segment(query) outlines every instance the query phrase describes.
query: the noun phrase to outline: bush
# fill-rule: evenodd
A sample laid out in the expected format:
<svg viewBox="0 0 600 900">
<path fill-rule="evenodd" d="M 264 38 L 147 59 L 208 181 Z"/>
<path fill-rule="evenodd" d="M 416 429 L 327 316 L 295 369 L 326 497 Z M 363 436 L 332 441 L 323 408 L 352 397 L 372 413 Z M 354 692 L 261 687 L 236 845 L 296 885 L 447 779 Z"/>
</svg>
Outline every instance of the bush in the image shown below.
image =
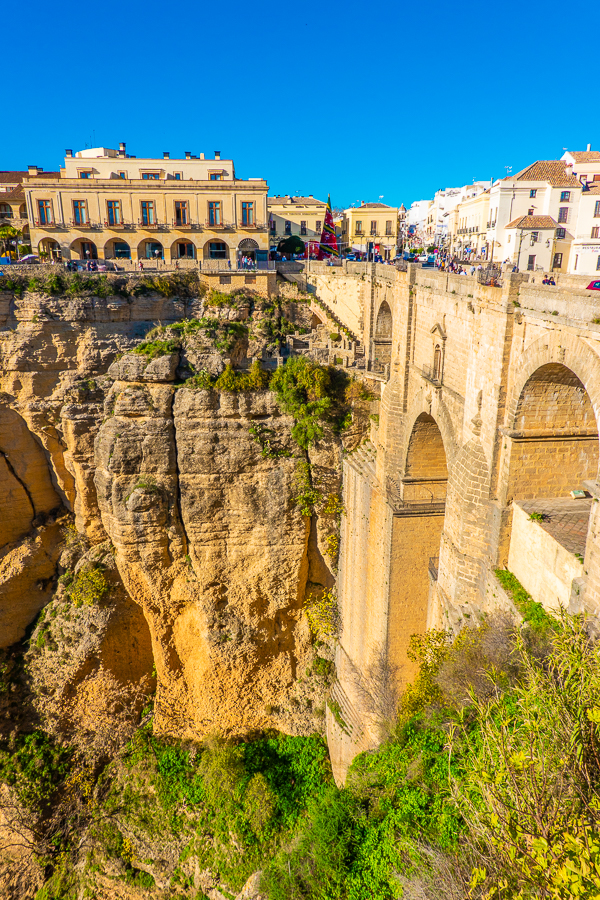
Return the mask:
<svg viewBox="0 0 600 900">
<path fill-rule="evenodd" d="M 179 342 L 174 339 L 162 340 L 144 341 L 134 349 L 133 353 L 146 356 L 149 361 L 176 352 L 179 348 Z"/>
<path fill-rule="evenodd" d="M 90 606 L 98 603 L 109 593 L 109 586 L 102 572 L 97 568 L 82 568 L 75 576 L 68 589 L 68 595 L 75 606 L 80 607 L 84 605 Z"/>
<path fill-rule="evenodd" d="M 292 435 L 301 448 L 305 449 L 323 437 L 323 423 L 332 405 L 332 398 L 327 394 L 331 384 L 329 370 L 305 357 L 292 357 L 284 366 L 277 369 L 271 380 L 271 388 L 275 393 L 277 402 L 281 409 L 295 418 L 296 422 L 292 429 Z"/>
</svg>

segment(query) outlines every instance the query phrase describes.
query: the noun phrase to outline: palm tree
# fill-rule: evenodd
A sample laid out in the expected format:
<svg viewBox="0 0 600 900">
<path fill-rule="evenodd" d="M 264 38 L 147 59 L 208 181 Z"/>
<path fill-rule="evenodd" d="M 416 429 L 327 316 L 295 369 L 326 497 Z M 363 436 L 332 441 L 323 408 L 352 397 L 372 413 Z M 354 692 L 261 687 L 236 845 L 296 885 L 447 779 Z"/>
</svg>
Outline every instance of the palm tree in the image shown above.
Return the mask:
<svg viewBox="0 0 600 900">
<path fill-rule="evenodd" d="M 0 226 L 0 244 L 2 247 L 4 253 L 6 253 L 9 245 L 14 243 L 15 247 L 15 254 L 18 259 L 18 239 L 22 233 L 20 230 L 10 225 Z"/>
</svg>

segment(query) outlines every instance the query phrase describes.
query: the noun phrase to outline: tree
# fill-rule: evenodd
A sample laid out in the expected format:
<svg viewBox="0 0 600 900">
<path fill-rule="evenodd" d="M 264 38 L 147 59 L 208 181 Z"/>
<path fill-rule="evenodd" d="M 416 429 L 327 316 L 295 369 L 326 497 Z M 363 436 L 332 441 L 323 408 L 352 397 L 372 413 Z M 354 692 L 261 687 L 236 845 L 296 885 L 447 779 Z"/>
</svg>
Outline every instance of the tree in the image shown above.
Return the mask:
<svg viewBox="0 0 600 900">
<path fill-rule="evenodd" d="M 296 235 L 290 235 L 279 242 L 278 247 L 278 252 L 285 254 L 304 254 L 305 250 L 305 243 Z"/>
<path fill-rule="evenodd" d="M 5 254 L 10 243 L 15 243 L 15 252 L 18 257 L 17 243 L 16 242 L 21 235 L 21 231 L 13 226 L 9 225 L 0 226 L 0 243 Z"/>
</svg>

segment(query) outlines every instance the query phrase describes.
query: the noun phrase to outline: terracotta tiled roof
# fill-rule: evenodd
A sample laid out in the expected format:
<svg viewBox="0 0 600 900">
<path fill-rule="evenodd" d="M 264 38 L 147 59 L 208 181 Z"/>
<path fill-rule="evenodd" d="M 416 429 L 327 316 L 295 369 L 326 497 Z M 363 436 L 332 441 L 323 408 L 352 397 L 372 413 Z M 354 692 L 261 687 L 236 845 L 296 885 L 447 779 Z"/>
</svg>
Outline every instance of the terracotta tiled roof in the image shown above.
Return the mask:
<svg viewBox="0 0 600 900">
<path fill-rule="evenodd" d="M 388 205 L 376 202 L 369 202 L 367 203 L 361 204 L 361 207 L 357 207 L 357 209 L 366 208 L 391 209 L 394 209 Z"/>
<path fill-rule="evenodd" d="M 307 197 L 283 195 L 284 196 L 271 196 L 267 197 L 267 205 L 280 205 L 284 204 L 310 206 L 326 206 L 326 201 L 322 201 L 314 198 L 315 197 Z"/>
<path fill-rule="evenodd" d="M 29 175 L 28 171 L 0 171 L 0 184 L 21 184 L 25 178 L 38 178 L 42 179 L 59 177 L 59 172 L 41 172 L 34 176 Z"/>
<path fill-rule="evenodd" d="M 565 175 L 565 164 L 564 160 L 541 160 L 534 163 L 514 175 L 506 177 L 501 181 L 545 181 L 556 187 L 582 187 L 579 181 L 573 174 Z"/>
<path fill-rule="evenodd" d="M 552 229 L 557 228 L 557 222 L 550 216 L 541 215 L 539 216 L 524 215 L 517 218 L 510 222 L 506 227 L 507 229 L 514 228 L 522 229 L 527 228 Z"/>
<path fill-rule="evenodd" d="M 13 201 L 11 202 L 20 201 L 24 201 L 25 197 L 22 187 L 18 186 L 10 190 L 4 191 L 0 191 L 0 202 Z"/>
<path fill-rule="evenodd" d="M 600 161 L 600 151 L 569 151 L 570 154 L 576 162 L 581 162 Z"/>
</svg>

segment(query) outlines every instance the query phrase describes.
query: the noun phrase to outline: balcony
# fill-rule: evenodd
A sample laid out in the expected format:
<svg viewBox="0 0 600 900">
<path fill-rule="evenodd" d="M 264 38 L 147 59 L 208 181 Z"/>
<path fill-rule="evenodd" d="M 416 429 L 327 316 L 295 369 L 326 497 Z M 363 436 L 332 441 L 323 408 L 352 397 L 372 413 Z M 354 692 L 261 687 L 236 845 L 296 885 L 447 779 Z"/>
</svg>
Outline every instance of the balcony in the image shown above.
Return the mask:
<svg viewBox="0 0 600 900">
<path fill-rule="evenodd" d="M 68 226 L 62 223 L 58 223 L 53 220 L 43 222 L 39 220 L 34 220 L 35 227 L 43 229 L 66 229 Z"/>
<path fill-rule="evenodd" d="M 242 222 L 238 227 L 242 229 L 264 230 L 268 227 L 264 224 L 260 223 L 246 223 Z"/>
<path fill-rule="evenodd" d="M 99 223 L 94 223 L 90 221 L 78 221 L 74 219 L 70 219 L 70 227 L 80 230 L 94 230 L 101 229 L 102 225 Z"/>
<path fill-rule="evenodd" d="M 104 222 L 104 227 L 111 230 L 128 230 L 136 228 L 135 224 L 122 222 L 109 223 L 107 219 Z"/>
<path fill-rule="evenodd" d="M 216 229 L 219 230 L 235 230 L 235 226 L 229 223 L 219 222 L 218 223 L 214 222 L 206 221 L 205 227 L 212 230 Z"/>
<path fill-rule="evenodd" d="M 436 387 L 441 387 L 440 375 L 438 370 L 428 365 L 422 365 L 422 376 L 428 381 Z"/>
<path fill-rule="evenodd" d="M 182 222 L 172 221 L 171 228 L 184 231 L 202 230 L 203 226 L 198 223 L 186 222 Z"/>
</svg>

